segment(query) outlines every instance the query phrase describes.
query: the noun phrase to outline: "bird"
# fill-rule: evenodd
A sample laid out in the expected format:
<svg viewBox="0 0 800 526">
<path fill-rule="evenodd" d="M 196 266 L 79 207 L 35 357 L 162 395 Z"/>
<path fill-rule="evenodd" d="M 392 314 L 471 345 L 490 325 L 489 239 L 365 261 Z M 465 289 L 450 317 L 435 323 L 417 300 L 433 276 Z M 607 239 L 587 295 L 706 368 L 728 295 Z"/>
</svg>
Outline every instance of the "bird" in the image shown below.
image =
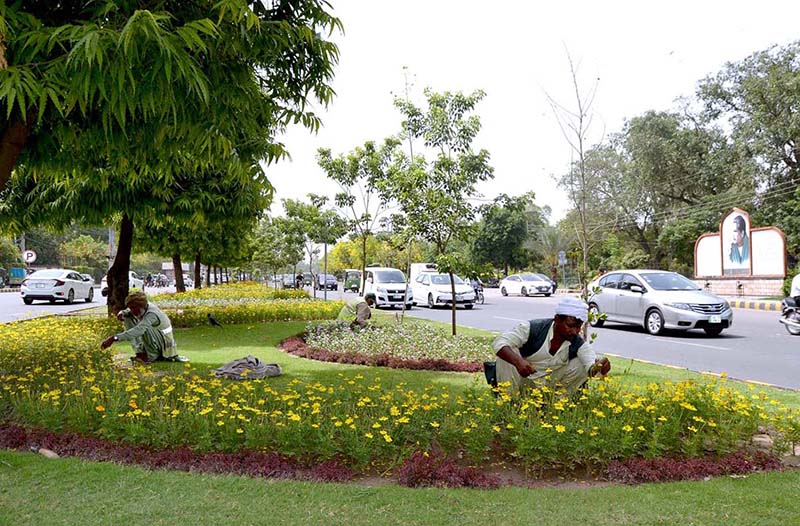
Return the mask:
<svg viewBox="0 0 800 526">
<path fill-rule="evenodd" d="M 222 328 L 222 324 L 210 313 L 207 313 L 207 318 L 211 326 L 218 327 Z"/>
</svg>

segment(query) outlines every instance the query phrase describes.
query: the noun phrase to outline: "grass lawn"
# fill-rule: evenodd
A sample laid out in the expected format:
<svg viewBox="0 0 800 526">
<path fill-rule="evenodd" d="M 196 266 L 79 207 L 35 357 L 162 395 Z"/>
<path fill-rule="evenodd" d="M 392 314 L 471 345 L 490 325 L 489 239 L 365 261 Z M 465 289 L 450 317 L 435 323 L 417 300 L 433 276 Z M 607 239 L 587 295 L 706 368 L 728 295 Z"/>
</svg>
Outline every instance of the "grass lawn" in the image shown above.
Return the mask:
<svg viewBox="0 0 800 526">
<path fill-rule="evenodd" d="M 350 526 L 374 524 L 432 525 L 445 524 L 560 525 L 567 524 L 618 525 L 779 525 L 800 524 L 800 471 L 752 475 L 742 478 L 721 477 L 709 481 L 625 486 L 566 484 L 559 487 L 507 488 L 491 491 L 470 490 L 414 489 L 385 485 L 307 483 L 155 471 L 68 458 L 51 460 L 36 454 L 0 451 L 0 525 L 178 525 L 211 524 L 346 524 Z M 201 370 L 250 354 L 281 365 L 285 375 L 269 380 L 280 386 L 295 378 L 324 381 L 357 367 L 366 378 L 379 376 L 384 386 L 404 382 L 415 388 L 442 382 L 455 389 L 483 382 L 481 374 L 426 372 L 322 363 L 289 356 L 276 349 L 277 342 L 304 329 L 304 321 L 175 330 L 180 353 L 189 357 L 193 368 Z M 697 378 L 699 373 L 618 359 L 612 373 L 626 383 L 644 385 L 651 382 Z M 757 387 L 785 403 L 800 407 L 800 393 Z M 185 365 L 158 363 L 155 368 L 180 370 Z M 490 333 L 472 329 L 470 335 L 491 337 Z M 430 323 L 446 332 L 450 325 Z M 118 352 L 127 352 L 126 345 L 117 345 Z"/>
<path fill-rule="evenodd" d="M 0 451 L 0 525 L 60 525 L 193 526 L 197 524 L 252 525 L 427 525 L 555 525 L 576 524 L 599 525 L 691 525 L 715 526 L 748 525 L 800 525 L 800 508 L 796 501 L 800 488 L 799 472 L 750 475 L 745 478 L 719 478 L 704 482 L 651 484 L 635 486 L 573 487 L 525 489 L 509 488 L 491 491 L 470 490 L 412 489 L 398 487 L 308 483 L 156 471 L 69 459 L 50 460 L 35 454 Z"/>
</svg>

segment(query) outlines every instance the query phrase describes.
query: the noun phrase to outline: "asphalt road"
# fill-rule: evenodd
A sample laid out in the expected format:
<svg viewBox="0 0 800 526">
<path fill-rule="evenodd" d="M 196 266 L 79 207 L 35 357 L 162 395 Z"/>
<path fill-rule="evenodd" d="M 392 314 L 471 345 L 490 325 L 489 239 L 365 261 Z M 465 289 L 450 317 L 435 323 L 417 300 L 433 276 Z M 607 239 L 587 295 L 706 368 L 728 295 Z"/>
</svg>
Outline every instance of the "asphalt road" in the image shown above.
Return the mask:
<svg viewBox="0 0 800 526">
<path fill-rule="evenodd" d="M 644 360 L 655 363 L 714 373 L 727 373 L 730 377 L 766 383 L 787 388 L 800 390 L 800 336 L 791 336 L 778 321 L 778 312 L 734 309 L 734 325 L 717 337 L 709 337 L 702 331 L 668 331 L 662 336 L 652 337 L 639 327 L 608 323 L 602 328 L 592 328 L 598 335 L 594 345 L 598 352 L 612 356 Z M 560 296 L 544 297 L 502 297 L 497 289 L 485 289 L 486 303 L 471 310 L 458 309 L 457 324 L 496 332 L 508 330 L 520 322 L 535 318 L 552 316 Z M 18 293 L 1 293 L 0 298 L 0 323 L 47 314 L 68 312 L 104 304 L 106 299 L 97 294 L 92 304 L 78 303 L 71 305 L 37 302 L 29 306 L 23 304 Z M 408 315 L 446 322 L 450 322 L 451 310 L 416 307 Z M 352 293 L 328 291 L 328 299 L 352 296 Z M 322 291 L 317 291 L 317 297 L 323 297 Z"/>
</svg>

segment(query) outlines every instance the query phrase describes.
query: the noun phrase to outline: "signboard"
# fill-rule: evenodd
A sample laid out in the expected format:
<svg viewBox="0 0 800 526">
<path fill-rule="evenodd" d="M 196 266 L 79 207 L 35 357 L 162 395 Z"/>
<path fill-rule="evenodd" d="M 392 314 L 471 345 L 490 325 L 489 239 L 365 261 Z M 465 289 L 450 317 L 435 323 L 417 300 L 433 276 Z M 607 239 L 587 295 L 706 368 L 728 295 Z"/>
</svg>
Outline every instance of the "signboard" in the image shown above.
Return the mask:
<svg viewBox="0 0 800 526">
<path fill-rule="evenodd" d="M 37 260 L 37 255 L 35 251 L 31 250 L 27 250 L 22 253 L 23 260 L 27 263 L 33 263 Z"/>
<path fill-rule="evenodd" d="M 566 265 L 567 262 L 566 255 L 565 251 L 561 250 L 563 251 L 559 251 L 558 256 L 558 263 L 561 267 L 562 266 Z"/>
<path fill-rule="evenodd" d="M 19 267 L 11 267 L 9 274 L 9 285 L 20 285 L 25 278 L 26 274 L 25 268 Z"/>
<path fill-rule="evenodd" d="M 783 278 L 786 274 L 786 251 L 784 234 L 777 227 L 751 227 L 749 214 L 735 207 L 722 218 L 719 231 L 700 235 L 695 244 L 695 278 Z"/>
</svg>

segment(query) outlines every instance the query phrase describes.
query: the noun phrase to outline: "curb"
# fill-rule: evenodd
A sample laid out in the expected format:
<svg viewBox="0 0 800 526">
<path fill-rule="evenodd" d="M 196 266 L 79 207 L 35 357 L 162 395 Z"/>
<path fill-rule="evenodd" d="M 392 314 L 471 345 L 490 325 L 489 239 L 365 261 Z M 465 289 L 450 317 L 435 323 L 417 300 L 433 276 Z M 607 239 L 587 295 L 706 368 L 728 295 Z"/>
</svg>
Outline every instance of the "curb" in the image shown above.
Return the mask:
<svg viewBox="0 0 800 526">
<path fill-rule="evenodd" d="M 728 300 L 731 307 L 748 309 L 772 311 L 781 311 L 781 302 L 770 300 L 764 301 L 732 300 Z"/>
</svg>

